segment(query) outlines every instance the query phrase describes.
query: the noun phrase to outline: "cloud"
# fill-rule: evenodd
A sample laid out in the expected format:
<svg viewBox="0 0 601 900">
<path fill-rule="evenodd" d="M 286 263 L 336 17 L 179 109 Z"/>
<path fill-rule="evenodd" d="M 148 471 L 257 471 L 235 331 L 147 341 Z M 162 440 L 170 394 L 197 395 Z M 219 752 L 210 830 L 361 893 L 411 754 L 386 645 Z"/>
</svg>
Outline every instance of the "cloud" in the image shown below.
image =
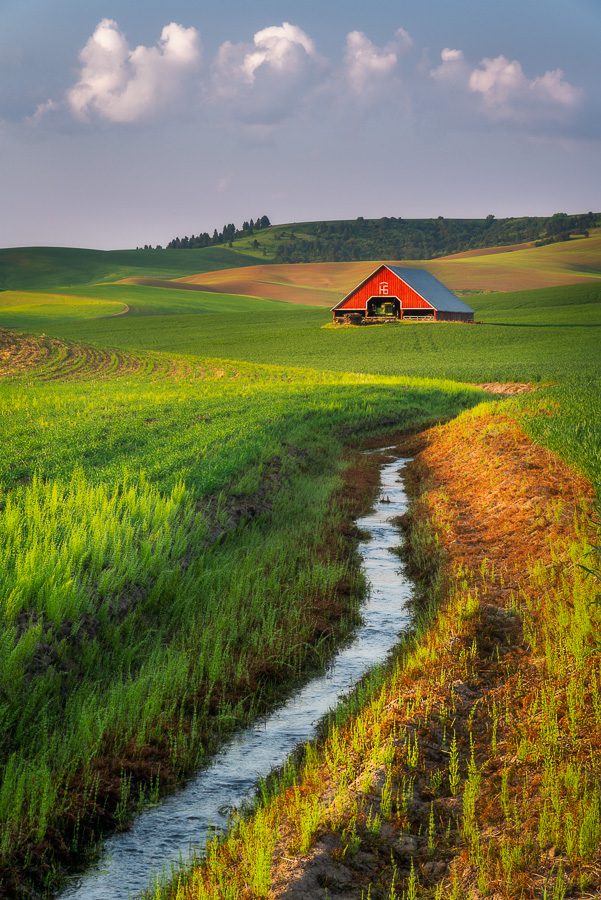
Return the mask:
<svg viewBox="0 0 601 900">
<path fill-rule="evenodd" d="M 464 92 L 466 96 L 478 98 L 480 102 L 479 110 L 491 119 L 536 124 L 563 119 L 569 111 L 578 106 L 582 97 L 582 91 L 568 82 L 561 69 L 552 70 L 532 79 L 527 77 L 520 62 L 501 55 L 493 58 L 484 58 L 475 66 L 467 62 L 462 50 L 445 48 L 441 51 L 441 64 L 430 71 L 431 77 L 441 85 Z"/>
<path fill-rule="evenodd" d="M 48 100 L 38 104 L 34 112 L 31 116 L 27 117 L 26 121 L 28 124 L 37 126 L 48 116 L 56 112 L 60 109 L 60 103 L 52 99 L 48 99 Z"/>
<path fill-rule="evenodd" d="M 399 28 L 395 33 L 394 39 L 381 48 L 376 46 L 362 31 L 353 31 L 347 34 L 345 58 L 346 75 L 351 89 L 356 95 L 361 96 L 372 93 L 390 80 L 395 73 L 400 56 L 412 46 L 412 38 L 404 28 Z"/>
<path fill-rule="evenodd" d="M 444 63 L 456 62 L 464 59 L 463 51 L 456 49 L 444 48 L 441 52 L 441 58 Z"/>
<path fill-rule="evenodd" d="M 324 67 L 324 62 L 317 52 L 314 41 L 299 27 L 288 22 L 277 25 L 268 26 L 254 34 L 252 44 L 225 42 L 220 46 L 213 69 L 212 96 L 214 102 L 237 112 L 243 121 L 258 123 L 270 123 L 286 116 L 298 109 L 306 92 L 315 84 Z"/>
<path fill-rule="evenodd" d="M 72 113 L 80 120 L 87 121 L 96 116 L 114 122 L 129 123 L 147 119 L 164 110 L 179 97 L 188 78 L 198 67 L 201 55 L 199 35 L 194 27 L 187 28 L 174 22 L 163 27 L 158 44 L 150 47 L 139 45 L 132 50 L 115 20 L 103 18 L 79 55 L 81 66 L 78 82 L 67 92 L 67 103 Z"/>
<path fill-rule="evenodd" d="M 507 59 L 504 55 L 493 58 L 484 58 L 470 74 L 468 83 L 470 91 L 480 95 L 485 111 L 497 118 L 521 120 L 538 111 L 550 113 L 575 107 L 580 102 L 581 92 L 564 79 L 564 73 L 559 69 L 548 71 L 543 75 L 530 80 L 526 76 L 519 61 Z"/>
<path fill-rule="evenodd" d="M 210 67 L 200 74 L 201 48 L 198 30 L 172 22 L 164 27 L 156 45 L 131 47 L 116 21 L 108 18 L 101 20 L 79 54 L 80 66 L 77 82 L 61 98 L 42 101 L 26 121 L 34 127 L 50 121 L 68 128 L 67 116 L 83 122 L 102 120 L 117 123 L 136 123 L 181 110 L 201 112 L 209 122 L 245 129 L 246 135 L 260 141 L 273 138 L 275 124 L 301 114 L 322 117 L 335 110 L 344 111 L 351 98 L 375 115 L 383 103 L 393 103 L 399 115 L 448 116 L 456 125 L 482 115 L 490 121 L 512 121 L 540 131 L 574 125 L 573 109 L 581 107 L 582 91 L 569 82 L 561 69 L 553 69 L 529 79 L 519 61 L 501 55 L 471 63 L 460 48 L 443 47 L 437 67 L 424 62 L 405 66 L 401 79 L 401 61 L 414 44 L 407 30 L 398 28 L 387 43 L 377 46 L 359 29 L 348 32 L 343 61 L 328 61 L 319 54 L 314 39 L 298 25 L 286 21 L 259 29 L 247 43 L 222 42 Z"/>
<path fill-rule="evenodd" d="M 467 77 L 469 69 L 465 60 L 463 51 L 458 49 L 444 48 L 441 52 L 441 64 L 436 68 L 431 70 L 430 74 L 436 81 L 449 83 L 458 82 L 464 82 Z"/>
</svg>

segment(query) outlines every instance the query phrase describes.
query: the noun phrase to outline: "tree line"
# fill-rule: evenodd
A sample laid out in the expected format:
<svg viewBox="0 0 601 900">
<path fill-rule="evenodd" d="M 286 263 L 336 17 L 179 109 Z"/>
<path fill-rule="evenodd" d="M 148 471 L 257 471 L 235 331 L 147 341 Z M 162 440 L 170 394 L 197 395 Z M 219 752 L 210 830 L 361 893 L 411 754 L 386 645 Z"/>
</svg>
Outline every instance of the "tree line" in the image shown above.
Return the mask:
<svg viewBox="0 0 601 900">
<path fill-rule="evenodd" d="M 279 262 L 346 261 L 373 259 L 427 259 L 482 247 L 532 242 L 538 245 L 569 239 L 572 234 L 588 234 L 590 228 L 601 223 L 601 215 L 590 212 L 582 215 L 556 214 L 550 217 L 530 217 L 497 219 L 492 214 L 483 219 L 405 219 L 392 217 L 370 220 L 360 217 L 353 221 L 309 223 L 275 233 L 275 259 Z"/>
<path fill-rule="evenodd" d="M 225 224 L 220 232 L 215 228 L 211 236 L 207 231 L 194 235 L 174 238 L 167 245 L 167 249 L 193 249 L 217 245 L 228 245 L 237 239 L 250 236 L 266 228 L 270 227 L 271 223 L 267 215 L 263 215 L 254 220 L 244 221 L 240 229 L 234 223 Z"/>
<path fill-rule="evenodd" d="M 538 246 L 552 242 L 568 240 L 575 234 L 588 235 L 590 228 L 601 224 L 601 214 L 591 212 L 573 215 L 559 212 L 549 217 L 519 217 L 497 218 L 491 214 L 483 219 L 447 219 L 441 216 L 427 219 L 404 219 L 400 217 L 385 217 L 378 219 L 366 219 L 361 216 L 354 220 L 313 222 L 279 227 L 266 242 L 264 232 L 272 225 L 267 215 L 243 222 L 241 229 L 232 223 L 224 225 L 222 229 L 171 239 L 166 249 L 193 249 L 219 245 L 232 246 L 237 239 L 255 235 L 251 247 L 278 262 L 347 261 L 371 259 L 429 259 L 458 252 L 485 247 L 533 242 Z M 160 249 L 145 245 L 144 250 Z"/>
</svg>

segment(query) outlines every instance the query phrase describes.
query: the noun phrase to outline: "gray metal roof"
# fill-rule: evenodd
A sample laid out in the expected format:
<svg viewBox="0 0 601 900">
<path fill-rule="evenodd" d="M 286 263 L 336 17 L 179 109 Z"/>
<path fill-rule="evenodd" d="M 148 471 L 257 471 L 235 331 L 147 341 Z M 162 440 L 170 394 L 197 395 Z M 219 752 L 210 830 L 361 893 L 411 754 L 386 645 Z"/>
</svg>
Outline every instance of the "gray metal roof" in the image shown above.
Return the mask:
<svg viewBox="0 0 601 900">
<path fill-rule="evenodd" d="M 466 304 L 455 295 L 433 275 L 425 269 L 385 265 L 389 269 L 404 281 L 437 310 L 446 312 L 473 313 L 473 309 Z"/>
</svg>

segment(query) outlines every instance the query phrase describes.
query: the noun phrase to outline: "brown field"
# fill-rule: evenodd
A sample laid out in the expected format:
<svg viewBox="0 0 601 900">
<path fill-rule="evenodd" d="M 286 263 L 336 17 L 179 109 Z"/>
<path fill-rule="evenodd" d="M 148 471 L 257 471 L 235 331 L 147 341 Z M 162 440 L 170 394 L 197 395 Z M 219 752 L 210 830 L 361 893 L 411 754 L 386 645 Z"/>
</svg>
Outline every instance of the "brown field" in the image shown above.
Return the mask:
<svg viewBox="0 0 601 900">
<path fill-rule="evenodd" d="M 510 248 L 490 248 L 481 251 L 476 250 L 428 261 L 396 261 L 403 265 L 426 268 L 454 291 L 463 292 L 528 290 L 601 279 L 601 230 L 596 230 L 591 237 L 574 239 L 568 242 L 539 247 L 520 245 Z M 158 286 L 253 296 L 299 304 L 329 307 L 334 305 L 358 283 L 377 267 L 379 261 L 367 261 L 332 263 L 268 264 L 221 270 L 170 280 L 126 279 L 131 282 L 151 284 Z"/>
</svg>

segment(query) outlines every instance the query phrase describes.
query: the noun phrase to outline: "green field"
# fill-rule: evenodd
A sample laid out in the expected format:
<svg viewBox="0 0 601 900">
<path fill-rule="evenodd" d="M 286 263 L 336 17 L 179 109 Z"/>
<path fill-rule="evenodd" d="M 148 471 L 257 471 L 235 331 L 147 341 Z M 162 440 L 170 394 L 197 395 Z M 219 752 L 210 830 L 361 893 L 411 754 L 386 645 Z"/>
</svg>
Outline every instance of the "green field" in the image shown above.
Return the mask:
<svg viewBox="0 0 601 900">
<path fill-rule="evenodd" d="M 463 328 L 452 324 L 398 325 L 356 330 L 320 328 L 331 320 L 326 310 L 238 296 L 127 285 L 90 286 L 61 303 L 50 297 L 52 308 L 42 309 L 35 325 L 36 311 L 28 294 L 22 293 L 22 316 L 13 292 L 5 308 L 0 293 L 0 323 L 71 340 L 136 350 L 147 350 L 323 369 L 325 359 L 328 369 L 383 374 L 403 374 L 473 381 L 504 380 L 547 380 L 566 375 L 587 376 L 597 375 L 597 354 L 601 341 L 601 286 L 587 284 L 525 292 L 479 295 L 471 299 L 477 315 L 486 325 Z M 84 311 L 91 307 L 89 300 L 105 303 L 107 309 L 121 310 L 123 302 L 131 309 L 128 315 L 79 320 Z"/>
<path fill-rule="evenodd" d="M 352 551 L 336 528 L 345 512 L 331 503 L 340 479 L 344 448 L 365 435 L 416 428 L 455 416 L 485 397 L 473 384 L 511 381 L 536 383 L 539 391 L 499 403 L 498 409 L 515 416 L 531 434 L 597 481 L 601 473 L 601 397 L 599 373 L 601 282 L 473 297 L 480 325 L 404 324 L 367 328 L 330 328 L 328 311 L 257 298 L 107 282 L 135 274 L 155 277 L 243 264 L 248 258 L 223 248 L 194 251 L 153 252 L 1 251 L 0 329 L 3 333 L 0 392 L 3 451 L 0 462 L 1 722 L 0 849 L 4 889 L 14 889 L 27 877 L 52 884 L 60 867 L 104 829 L 125 823 L 133 807 L 156 792 L 159 767 L 166 787 L 201 761 L 223 734 L 274 696 L 274 682 L 292 678 L 331 647 L 332 637 L 348 628 L 362 593 Z M 328 640 L 317 641 L 324 615 L 331 617 Z M 19 331 L 36 337 L 21 352 Z"/>
<path fill-rule="evenodd" d="M 103 251 L 73 248 L 40 247 L 36 248 L 13 248 L 0 250 L 0 290 L 35 290 L 40 288 L 45 290 L 95 282 L 109 282 L 137 275 L 149 277 L 178 277 L 199 272 L 264 261 L 258 257 L 252 258 L 225 247 L 208 248 L 183 254 L 177 251 L 141 251 L 131 250 Z"/>
</svg>

